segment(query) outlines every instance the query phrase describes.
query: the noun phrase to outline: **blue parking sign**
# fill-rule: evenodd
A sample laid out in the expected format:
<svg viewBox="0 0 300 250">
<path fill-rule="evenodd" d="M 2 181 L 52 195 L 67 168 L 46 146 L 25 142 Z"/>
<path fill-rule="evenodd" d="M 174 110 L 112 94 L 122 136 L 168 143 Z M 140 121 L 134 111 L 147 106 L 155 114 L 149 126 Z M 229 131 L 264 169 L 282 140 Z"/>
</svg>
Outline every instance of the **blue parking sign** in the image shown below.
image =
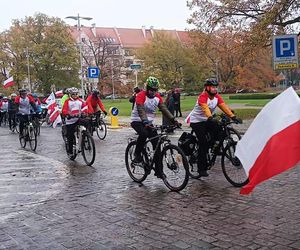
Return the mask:
<svg viewBox="0 0 300 250">
<path fill-rule="evenodd" d="M 88 78 L 98 78 L 100 74 L 100 71 L 98 67 L 88 67 Z"/>
<path fill-rule="evenodd" d="M 286 38 L 279 38 L 275 40 L 276 53 L 276 57 L 291 57 L 295 56 L 295 39 L 292 37 L 288 37 Z"/>
<path fill-rule="evenodd" d="M 273 61 L 274 69 L 287 69 L 298 68 L 299 63 L 298 62 L 298 40 L 297 35 L 293 34 L 289 35 L 285 35 L 275 36 L 273 38 Z"/>
</svg>

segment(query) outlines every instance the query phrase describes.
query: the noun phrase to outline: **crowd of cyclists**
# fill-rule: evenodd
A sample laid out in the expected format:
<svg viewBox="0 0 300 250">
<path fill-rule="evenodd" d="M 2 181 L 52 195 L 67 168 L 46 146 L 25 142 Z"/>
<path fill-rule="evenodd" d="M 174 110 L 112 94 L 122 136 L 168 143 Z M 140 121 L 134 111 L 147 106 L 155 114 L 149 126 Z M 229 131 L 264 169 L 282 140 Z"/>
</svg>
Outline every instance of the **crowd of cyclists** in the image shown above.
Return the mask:
<svg viewBox="0 0 300 250">
<path fill-rule="evenodd" d="M 212 117 L 217 106 L 229 117 L 236 122 L 240 121 L 227 106 L 222 98 L 218 93 L 218 82 L 214 79 L 207 79 L 204 84 L 204 90 L 199 95 L 193 109 L 190 114 L 190 126 L 194 131 L 199 142 L 199 146 L 198 167 L 200 176 L 208 176 L 207 169 L 207 161 L 206 157 L 208 148 L 205 135 L 209 130 L 213 136 L 218 134 L 218 122 Z M 159 81 L 156 77 L 149 76 L 145 83 L 145 89 L 136 92 L 132 108 L 131 117 L 131 126 L 136 132 L 138 136 L 133 163 L 138 163 L 142 161 L 141 151 L 146 140 L 157 135 L 157 131 L 152 129 L 157 107 L 169 121 L 172 125 L 181 126 L 174 116 L 170 113 L 158 91 L 159 89 Z M 85 101 L 80 98 L 78 89 L 74 87 L 63 90 L 64 95 L 61 100 L 62 108 L 61 112 L 62 120 L 66 128 L 66 135 L 69 146 L 68 153 L 71 154 L 73 142 L 75 138 L 74 134 L 76 126 L 82 122 L 80 115 L 88 115 L 92 114 L 98 117 L 101 112 L 107 115 L 106 110 L 100 98 L 99 90 L 95 89 L 90 93 Z M 9 98 L 5 96 L 1 97 L 0 104 L 1 115 L 0 118 L 0 127 L 4 121 L 8 120 L 9 127 L 11 130 L 17 125 L 15 120 L 19 120 L 19 127 L 20 137 L 22 137 L 24 125 L 28 120 L 28 115 L 33 115 L 40 116 L 42 111 L 41 106 L 41 101 L 35 93 L 30 93 L 25 89 L 19 89 L 19 95 L 12 93 Z M 159 166 L 159 162 L 156 161 L 155 175 L 160 178 L 162 173 Z M 153 147 L 157 145 L 157 140 L 153 140 Z M 90 124 L 84 124 L 86 127 Z"/>
</svg>

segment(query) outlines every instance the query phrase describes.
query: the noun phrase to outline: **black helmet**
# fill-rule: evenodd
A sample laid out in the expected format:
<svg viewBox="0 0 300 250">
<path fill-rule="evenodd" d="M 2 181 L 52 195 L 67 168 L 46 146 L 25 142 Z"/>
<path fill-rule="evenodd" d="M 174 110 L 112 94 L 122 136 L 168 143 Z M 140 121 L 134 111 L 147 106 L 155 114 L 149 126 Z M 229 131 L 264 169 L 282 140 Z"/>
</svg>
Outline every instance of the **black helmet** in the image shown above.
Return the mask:
<svg viewBox="0 0 300 250">
<path fill-rule="evenodd" d="M 27 90 L 25 88 L 22 88 L 20 89 L 19 90 L 20 95 L 22 93 L 27 93 Z"/>
<path fill-rule="evenodd" d="M 206 79 L 205 82 L 204 86 L 212 86 L 217 87 L 219 84 L 217 80 L 213 78 L 208 78 L 210 79 Z"/>
<path fill-rule="evenodd" d="M 93 95 L 97 95 L 100 94 L 99 90 L 97 89 L 93 89 L 92 92 Z"/>
<path fill-rule="evenodd" d="M 136 87 L 135 86 L 133 90 L 135 93 L 139 93 L 140 92 L 140 88 L 137 86 Z"/>
</svg>

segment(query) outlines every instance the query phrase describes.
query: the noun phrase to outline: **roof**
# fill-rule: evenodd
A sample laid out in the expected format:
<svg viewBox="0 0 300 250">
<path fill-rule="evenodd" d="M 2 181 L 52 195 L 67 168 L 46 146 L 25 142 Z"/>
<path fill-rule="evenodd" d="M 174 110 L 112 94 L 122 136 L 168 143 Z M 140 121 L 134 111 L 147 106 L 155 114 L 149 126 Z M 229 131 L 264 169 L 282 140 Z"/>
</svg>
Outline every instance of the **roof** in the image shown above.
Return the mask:
<svg viewBox="0 0 300 250">
<path fill-rule="evenodd" d="M 91 41 L 100 36 L 112 38 L 116 43 L 120 44 L 124 48 L 141 48 L 144 44 L 152 39 L 155 32 L 164 32 L 168 34 L 175 39 L 177 39 L 181 42 L 187 44 L 190 40 L 188 31 L 166 30 L 159 30 L 151 28 L 147 29 L 143 27 L 140 29 L 128 28 L 106 27 L 82 27 L 81 29 L 83 37 L 88 37 Z M 79 32 L 76 26 L 70 26 L 71 32 L 73 39 L 78 40 L 79 36 Z"/>
</svg>

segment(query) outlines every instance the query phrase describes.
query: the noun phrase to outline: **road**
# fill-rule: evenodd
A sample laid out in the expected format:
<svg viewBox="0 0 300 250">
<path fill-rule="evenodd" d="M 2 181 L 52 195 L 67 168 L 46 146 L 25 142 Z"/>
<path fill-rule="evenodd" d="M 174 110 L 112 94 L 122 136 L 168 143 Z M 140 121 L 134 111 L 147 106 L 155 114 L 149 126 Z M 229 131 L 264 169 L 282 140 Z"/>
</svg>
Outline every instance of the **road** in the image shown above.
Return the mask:
<svg viewBox="0 0 300 250">
<path fill-rule="evenodd" d="M 250 196 L 239 196 L 239 190 L 231 186 L 225 179 L 218 163 L 211 171 L 209 177 L 201 180 L 190 180 L 186 189 L 179 193 L 170 192 L 160 179 L 150 175 L 142 186 L 132 182 L 125 169 L 124 153 L 128 137 L 134 136 L 132 129 L 126 128 L 109 130 L 106 140 L 102 141 L 95 138 L 97 152 L 95 164 L 91 167 L 85 166 L 82 158 L 78 157 L 75 162 L 68 160 L 64 150 L 59 128 L 42 127 L 36 153 L 20 148 L 18 135 L 10 133 L 7 128 L 0 127 L 1 148 L 0 169 L 0 249 L 228 249 L 300 249 L 300 201 L 299 166 L 258 186 Z M 180 132 L 176 132 L 173 136 L 175 141 L 179 136 Z"/>
</svg>

